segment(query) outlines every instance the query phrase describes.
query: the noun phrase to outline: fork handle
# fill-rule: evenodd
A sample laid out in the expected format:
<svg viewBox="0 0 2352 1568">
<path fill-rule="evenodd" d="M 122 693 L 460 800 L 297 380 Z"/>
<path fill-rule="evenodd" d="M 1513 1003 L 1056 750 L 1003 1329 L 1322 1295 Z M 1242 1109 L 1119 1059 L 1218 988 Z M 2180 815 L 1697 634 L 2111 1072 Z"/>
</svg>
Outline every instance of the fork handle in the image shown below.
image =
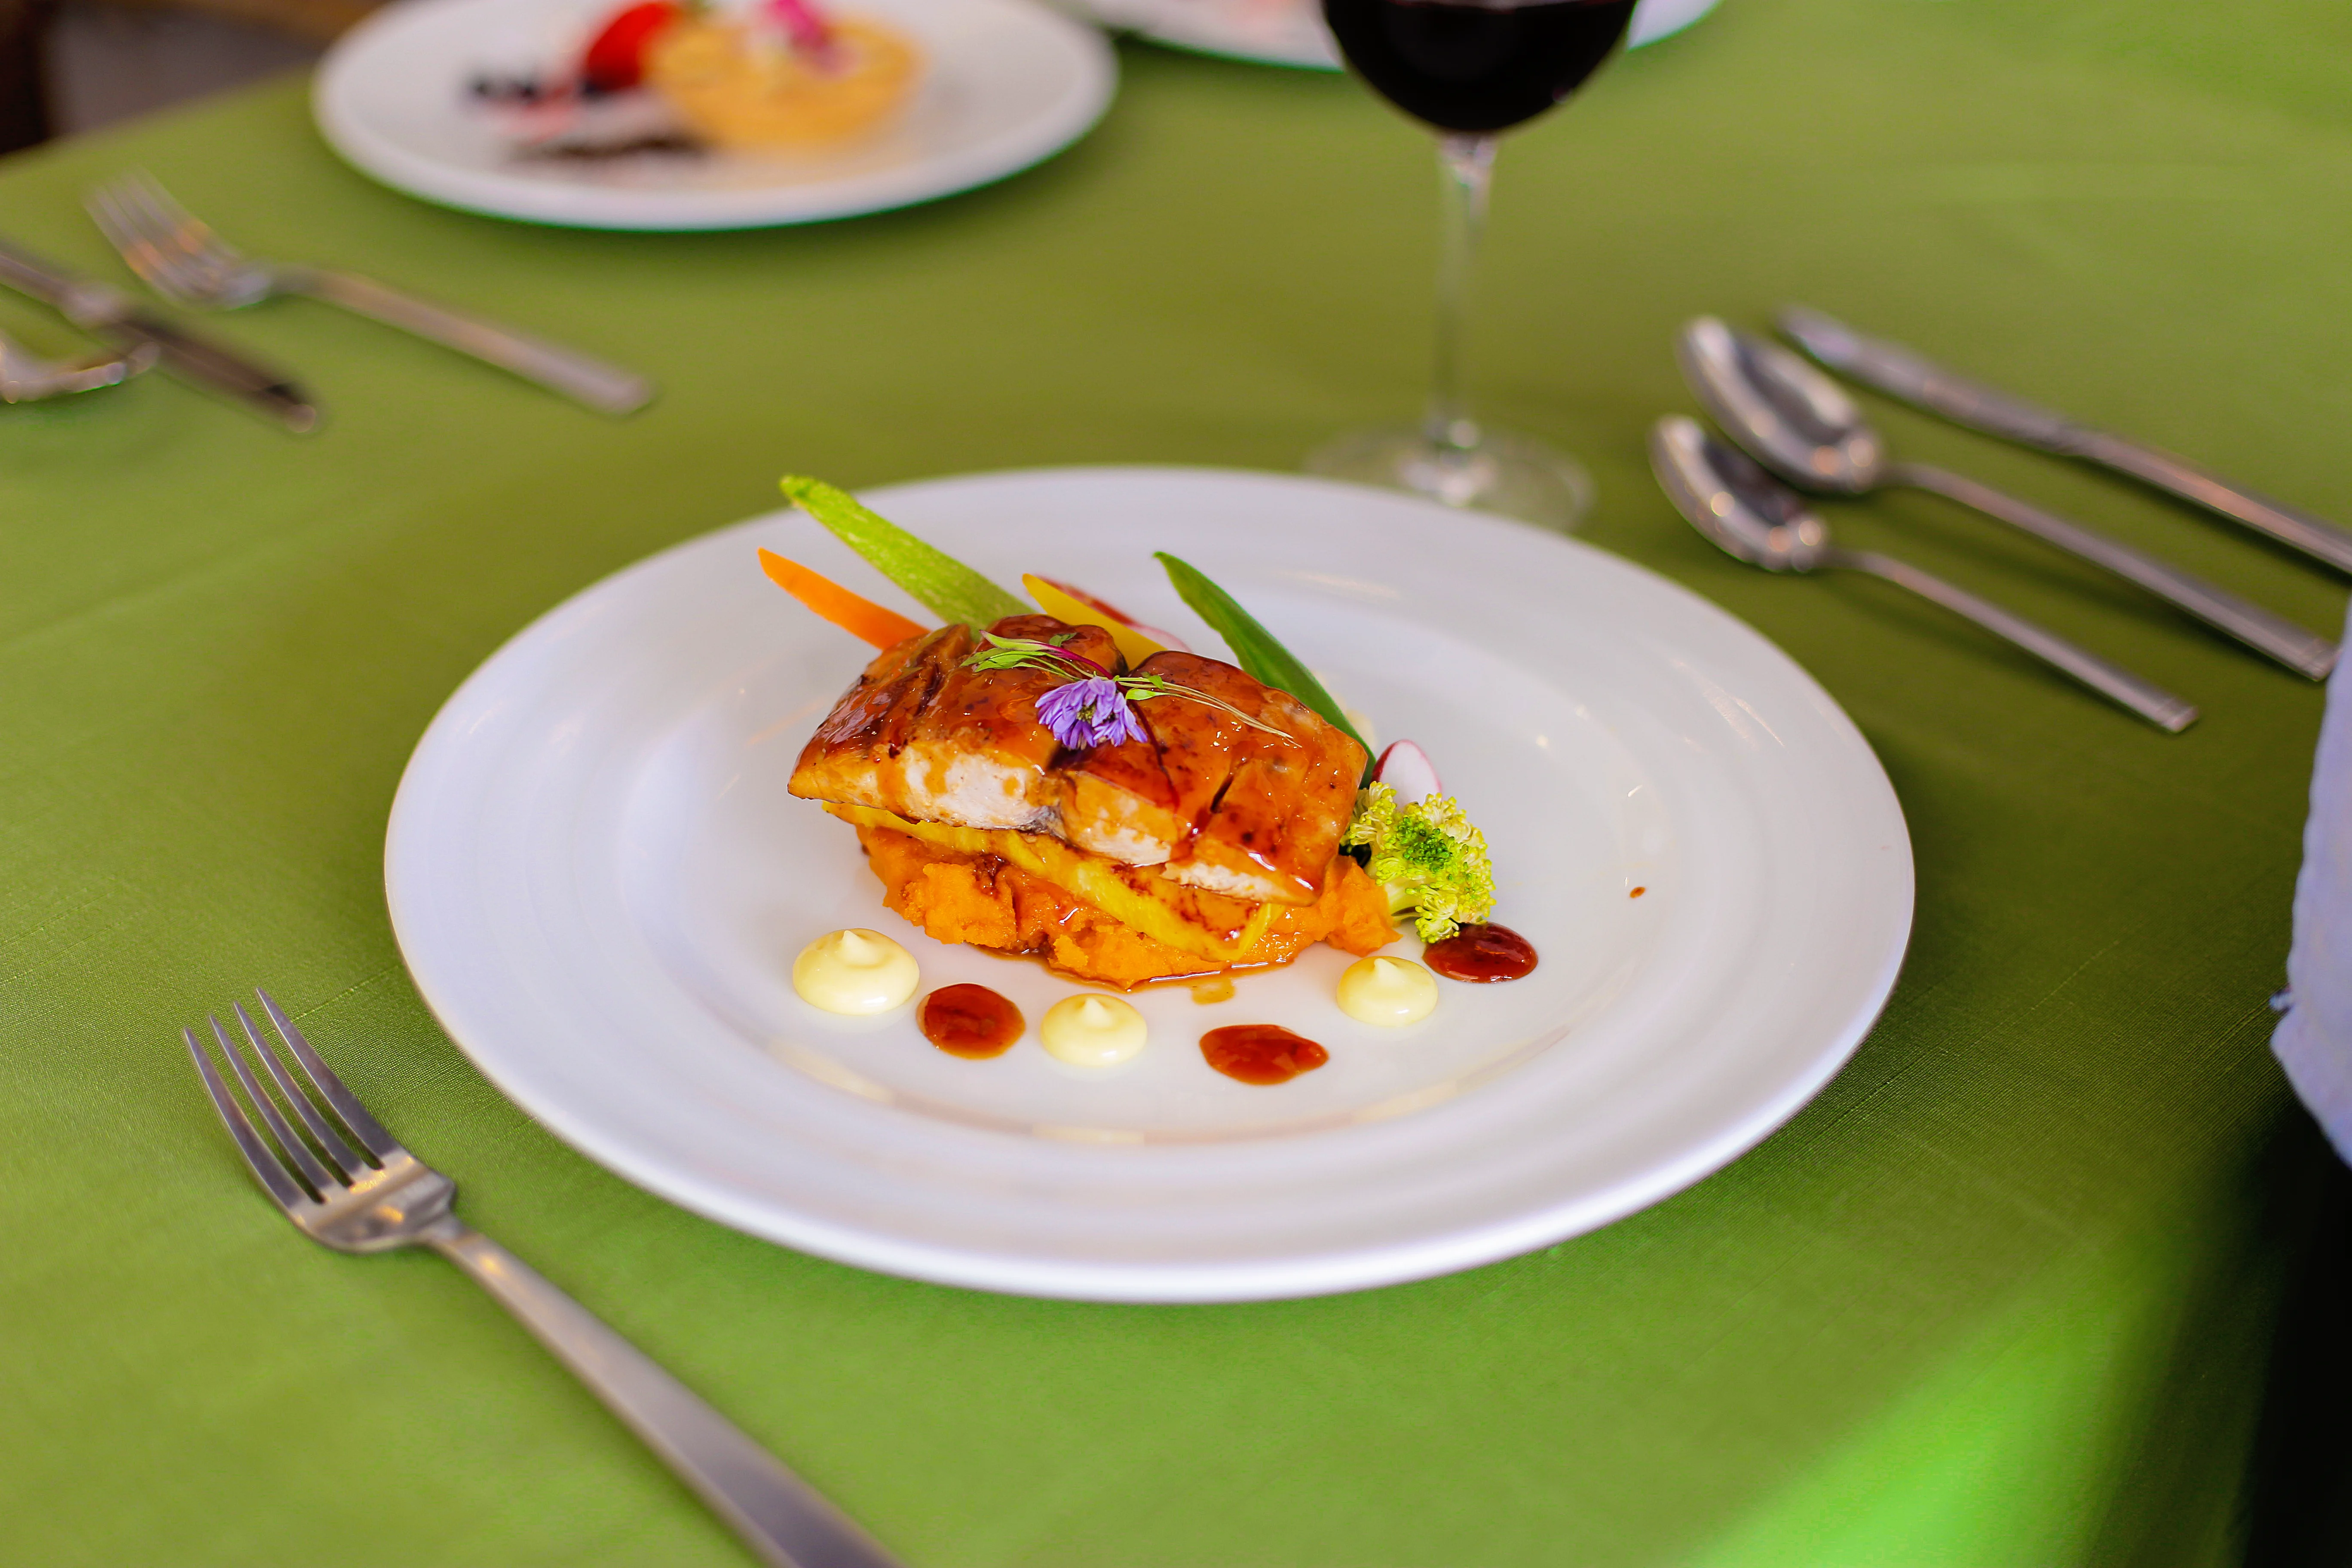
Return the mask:
<svg viewBox="0 0 2352 1568">
<path fill-rule="evenodd" d="M 738 1533 L 762 1562 L 779 1568 L 902 1568 L 901 1564 L 838 1509 L 635 1347 L 499 1244 L 453 1217 L 425 1239 L 467 1272 L 530 1331 Z"/>
<path fill-rule="evenodd" d="M 480 359 L 603 412 L 617 415 L 631 413 L 650 402 L 655 389 L 648 380 L 608 363 L 512 329 L 399 292 L 361 275 L 321 269 L 288 279 L 311 296 Z"/>
</svg>

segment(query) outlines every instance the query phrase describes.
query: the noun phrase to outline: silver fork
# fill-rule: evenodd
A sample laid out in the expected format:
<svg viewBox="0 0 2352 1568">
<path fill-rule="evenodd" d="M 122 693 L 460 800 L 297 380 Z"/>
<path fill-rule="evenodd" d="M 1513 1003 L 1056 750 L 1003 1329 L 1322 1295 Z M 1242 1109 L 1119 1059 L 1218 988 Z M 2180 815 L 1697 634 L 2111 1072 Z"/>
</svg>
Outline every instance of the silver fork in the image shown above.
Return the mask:
<svg viewBox="0 0 2352 1568">
<path fill-rule="evenodd" d="M 183 1035 L 214 1104 L 260 1184 L 305 1235 L 337 1250 L 364 1254 L 411 1246 L 428 1246 L 462 1267 L 525 1325 L 730 1525 L 761 1560 L 779 1568 L 901 1568 L 897 1560 L 817 1492 L 639 1351 L 505 1249 L 454 1216 L 455 1183 L 416 1159 L 366 1111 L 266 992 L 256 991 L 263 1009 L 315 1089 L 306 1089 L 238 1003 L 233 1009 L 253 1055 L 310 1136 L 298 1135 L 216 1017 L 208 1018 L 214 1037 L 269 1136 L 259 1133 L 191 1028 Z"/>
<path fill-rule="evenodd" d="M 90 216 L 136 273 L 166 297 L 193 309 L 236 309 L 285 294 L 309 295 L 478 358 L 602 411 L 621 416 L 643 406 L 655 395 L 651 382 L 617 366 L 491 321 L 415 298 L 353 273 L 251 258 L 228 245 L 143 174 L 132 173 L 89 192 L 85 205 Z"/>
</svg>

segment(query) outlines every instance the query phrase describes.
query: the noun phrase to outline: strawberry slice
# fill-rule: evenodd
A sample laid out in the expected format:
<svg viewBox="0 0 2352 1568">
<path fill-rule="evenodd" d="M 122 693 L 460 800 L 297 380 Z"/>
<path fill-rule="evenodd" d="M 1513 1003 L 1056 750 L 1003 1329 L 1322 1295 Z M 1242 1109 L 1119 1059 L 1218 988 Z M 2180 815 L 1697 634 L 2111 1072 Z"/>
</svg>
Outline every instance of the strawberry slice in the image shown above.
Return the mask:
<svg viewBox="0 0 2352 1568">
<path fill-rule="evenodd" d="M 646 51 L 655 37 L 686 14 L 684 7 L 668 0 L 642 0 L 612 15 L 589 46 L 583 59 L 581 74 L 583 84 L 593 91 L 615 92 L 636 87 L 643 80 Z"/>
</svg>

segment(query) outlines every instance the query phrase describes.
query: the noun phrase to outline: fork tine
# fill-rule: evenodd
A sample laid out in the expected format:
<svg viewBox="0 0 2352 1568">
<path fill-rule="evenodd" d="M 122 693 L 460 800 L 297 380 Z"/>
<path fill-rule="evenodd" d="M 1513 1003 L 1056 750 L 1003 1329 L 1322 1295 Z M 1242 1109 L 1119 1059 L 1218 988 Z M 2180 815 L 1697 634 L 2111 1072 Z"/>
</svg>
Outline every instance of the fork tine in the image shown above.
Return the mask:
<svg viewBox="0 0 2352 1568">
<path fill-rule="evenodd" d="M 120 181 L 92 192 L 85 203 L 86 210 L 133 271 L 163 294 L 184 303 L 202 303 L 203 281 L 166 231 L 159 231 L 129 199 Z"/>
<path fill-rule="evenodd" d="M 158 274 L 162 264 L 156 245 L 130 215 L 113 185 L 106 185 L 90 192 L 84 207 L 108 239 L 142 279 L 160 287 L 165 287 Z"/>
<path fill-rule="evenodd" d="M 232 267 L 243 259 L 242 255 L 171 196 L 152 177 L 142 171 L 134 171 L 122 181 L 128 197 L 158 230 L 169 237 L 170 244 L 205 267 L 218 268 Z"/>
<path fill-rule="evenodd" d="M 248 1098 L 277 1141 L 280 1150 L 321 1197 L 347 1183 L 328 1171 L 285 1121 L 240 1053 L 236 1048 L 216 1016 L 207 1017 L 220 1048 L 245 1089 Z"/>
<path fill-rule="evenodd" d="M 362 1157 L 353 1152 L 325 1118 L 319 1113 L 309 1096 L 284 1066 L 266 1037 L 257 1030 L 241 1003 L 233 1003 L 233 1011 L 259 1059 L 278 1086 L 289 1104 L 333 1163 L 354 1181 L 370 1168 Z"/>
<path fill-rule="evenodd" d="M 406 1154 L 406 1151 L 370 1113 L 327 1066 L 268 993 L 257 987 L 257 994 L 268 1016 L 324 1098 L 367 1150 L 383 1161 Z"/>
<path fill-rule="evenodd" d="M 184 1038 L 215 1108 L 260 1184 L 283 1207 L 290 1211 L 308 1206 L 314 1201 L 298 1185 L 247 1118 L 191 1028 L 183 1028 Z"/>
<path fill-rule="evenodd" d="M 111 244 L 121 250 L 141 238 L 128 218 L 112 184 L 109 184 L 92 188 L 85 196 L 85 208 Z"/>
</svg>

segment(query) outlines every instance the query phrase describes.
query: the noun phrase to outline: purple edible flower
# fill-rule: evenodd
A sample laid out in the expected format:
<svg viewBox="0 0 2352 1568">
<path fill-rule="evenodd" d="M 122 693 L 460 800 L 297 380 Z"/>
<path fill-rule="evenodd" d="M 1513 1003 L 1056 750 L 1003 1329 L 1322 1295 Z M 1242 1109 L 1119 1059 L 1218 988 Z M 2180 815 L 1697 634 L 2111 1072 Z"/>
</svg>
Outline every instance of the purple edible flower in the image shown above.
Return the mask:
<svg viewBox="0 0 2352 1568">
<path fill-rule="evenodd" d="M 1070 681 L 1054 688 L 1036 700 L 1037 717 L 1063 746 L 1076 750 L 1129 740 L 1143 740 L 1146 735 L 1125 693 L 1114 679 L 1100 677 Z"/>
</svg>

